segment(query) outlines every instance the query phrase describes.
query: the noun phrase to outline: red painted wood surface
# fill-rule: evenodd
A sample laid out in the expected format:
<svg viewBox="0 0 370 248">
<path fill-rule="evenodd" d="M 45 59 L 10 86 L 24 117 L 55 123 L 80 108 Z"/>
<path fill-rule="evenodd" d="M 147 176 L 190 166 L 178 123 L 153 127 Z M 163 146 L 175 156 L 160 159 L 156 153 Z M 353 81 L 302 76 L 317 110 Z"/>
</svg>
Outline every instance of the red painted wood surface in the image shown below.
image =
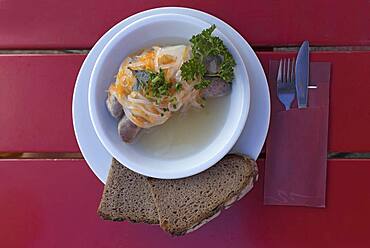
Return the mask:
<svg viewBox="0 0 370 248">
<path fill-rule="evenodd" d="M 370 152 L 370 134 L 369 130 L 370 116 L 370 106 L 369 99 L 370 85 L 369 81 L 370 75 L 370 52 L 315 52 L 311 54 L 311 61 L 328 61 L 332 63 L 329 115 L 329 135 L 328 150 L 332 152 Z M 266 72 L 268 69 L 268 63 L 270 59 L 278 59 L 284 56 L 288 57 L 292 57 L 296 55 L 295 53 L 286 53 L 278 52 L 274 53 L 266 52 L 262 52 L 258 54 Z"/>
<path fill-rule="evenodd" d="M 370 2 L 366 0 L 347 1 L 325 0 L 296 1 L 290 0 L 275 1 L 269 0 L 257 0 L 249 1 L 239 0 L 228 2 L 219 0 L 209 1 L 198 0 L 190 1 L 183 0 L 171 1 L 167 0 L 135 1 L 127 1 L 113 0 L 109 1 L 85 0 L 70 1 L 46 0 L 25 1 L 19 0 L 1 0 L 0 5 L 0 48 L 4 49 L 67 48 L 90 48 L 106 30 L 121 20 L 137 12 L 155 7 L 168 6 L 180 6 L 196 8 L 210 13 L 223 19 L 234 27 L 255 46 L 296 45 L 307 38 L 314 45 L 370 45 L 370 35 L 369 31 L 370 19 L 369 14 Z"/>
<path fill-rule="evenodd" d="M 73 88 L 78 71 L 85 55 L 0 55 L 0 80 L 1 84 L 0 97 L 0 125 L 2 132 L 0 138 L 0 151 L 62 152 L 79 151 L 74 137 L 71 116 L 71 108 Z M 329 151 L 340 151 L 344 152 L 357 151 L 369 151 L 370 143 L 370 133 L 367 128 L 370 121 L 370 106 L 368 99 L 370 88 L 369 80 L 370 76 L 370 52 L 314 52 L 311 60 L 332 62 L 332 75 L 330 99 Z M 269 59 L 277 59 L 283 56 L 294 55 L 285 53 L 260 52 L 258 54 L 267 72 Z M 25 110 L 32 119 L 26 121 L 22 114 Z"/>
<path fill-rule="evenodd" d="M 52 151 L 56 152 L 61 151 L 78 151 L 78 147 L 73 132 L 71 106 L 74 85 L 77 74 L 85 56 L 77 55 L 0 55 L 0 81 L 1 85 L 0 94 L 0 125 L 1 129 L 0 142 L 0 151 L 10 151 L 35 152 Z"/>
<path fill-rule="evenodd" d="M 184 237 L 172 238 L 155 226 L 126 223 L 117 223 L 101 220 L 96 213 L 103 186 L 93 174 L 83 160 L 65 160 L 53 161 L 49 160 L 15 161 L 0 160 L 0 220 L 0 247 L 24 248 L 31 247 L 72 247 L 128 247 L 133 248 L 156 247 L 210 247 L 219 248 L 232 247 L 301 247 L 369 247 L 370 218 L 368 212 L 370 205 L 370 182 L 368 178 L 370 171 L 370 160 L 340 160 L 329 161 L 328 170 L 327 209 L 321 209 L 298 207 L 263 206 L 263 160 L 259 163 L 262 174 L 258 183 L 251 193 L 210 223 L 195 232 Z"/>
</svg>

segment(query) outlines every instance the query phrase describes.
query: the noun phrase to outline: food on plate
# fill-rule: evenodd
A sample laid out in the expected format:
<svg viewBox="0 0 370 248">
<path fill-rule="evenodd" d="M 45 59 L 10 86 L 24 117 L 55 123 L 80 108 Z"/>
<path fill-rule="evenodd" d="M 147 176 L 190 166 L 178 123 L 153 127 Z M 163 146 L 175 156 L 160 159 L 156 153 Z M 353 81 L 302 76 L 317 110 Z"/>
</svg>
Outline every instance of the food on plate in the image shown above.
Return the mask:
<svg viewBox="0 0 370 248">
<path fill-rule="evenodd" d="M 257 166 L 255 161 L 245 156 L 232 154 L 226 156 L 214 166 L 199 174 L 187 178 L 172 180 L 166 180 L 150 178 L 145 177 L 131 171 L 114 160 L 112 164 L 99 208 L 97 213 L 103 218 L 108 220 L 140 222 L 154 224 L 159 224 L 162 229 L 173 235 L 183 235 L 197 229 L 219 215 L 222 209 L 230 207 L 231 204 L 240 199 L 250 191 L 253 187 L 254 183 L 257 179 Z"/>
<path fill-rule="evenodd" d="M 123 109 L 121 104 L 120 104 L 115 96 L 109 93 L 108 92 L 108 96 L 106 101 L 106 105 L 111 115 L 115 118 L 121 118 L 123 114 Z"/>
<path fill-rule="evenodd" d="M 148 182 L 146 177 L 132 171 L 128 169 L 117 161 L 118 160 L 113 159 L 101 201 L 98 209 L 98 213 L 103 219 L 115 221 L 130 221 L 136 223 L 138 222 L 152 224 L 159 224 L 158 215 Z"/>
<path fill-rule="evenodd" d="M 126 117 L 128 116 L 123 116 L 119 122 L 118 125 L 118 132 L 123 141 L 127 143 L 131 143 L 135 138 L 139 132 L 140 132 L 141 128 L 137 126 L 131 121 Z"/>
<path fill-rule="evenodd" d="M 201 91 L 202 96 L 206 98 L 213 97 L 219 97 L 223 96 L 228 93 L 231 89 L 231 85 L 223 80 L 219 78 L 207 78 L 210 82 L 209 86 L 208 86 Z"/>
<path fill-rule="evenodd" d="M 232 56 L 220 38 L 211 34 L 217 26 L 213 25 L 190 39 L 190 45 L 185 44 L 170 46 L 155 46 L 147 48 L 126 57 L 121 64 L 114 83 L 109 86 L 106 104 L 108 110 L 113 117 L 119 119 L 118 132 L 125 143 L 132 143 L 142 129 L 148 129 L 163 124 L 177 112 L 185 113 L 192 108 L 200 109 L 205 108 L 207 99 L 225 96 L 231 91 L 231 84 L 234 77 L 235 62 Z"/>
<path fill-rule="evenodd" d="M 195 176 L 174 180 L 168 180 L 148 179 L 153 193 L 155 202 L 158 209 L 159 219 L 161 228 L 174 235 L 182 235 L 193 231 L 199 228 L 219 215 L 222 209 L 226 208 L 236 201 L 240 199 L 252 189 L 257 172 L 256 162 L 244 156 L 234 155 L 228 155 L 211 168 Z"/>
</svg>

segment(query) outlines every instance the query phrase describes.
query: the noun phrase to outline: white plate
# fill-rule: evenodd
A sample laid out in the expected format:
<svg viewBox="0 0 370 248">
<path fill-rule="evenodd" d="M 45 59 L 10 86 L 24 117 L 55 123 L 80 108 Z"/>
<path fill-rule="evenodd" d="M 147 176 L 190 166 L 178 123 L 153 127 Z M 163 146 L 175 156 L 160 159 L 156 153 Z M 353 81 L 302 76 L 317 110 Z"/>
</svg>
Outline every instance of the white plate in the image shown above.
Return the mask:
<svg viewBox="0 0 370 248">
<path fill-rule="evenodd" d="M 117 133 L 117 121 L 108 113 L 105 102 L 107 95 L 106 91 L 113 79 L 112 75 L 117 74 L 117 66 L 121 64 L 123 59 L 134 51 L 157 44 L 166 44 L 176 42 L 186 43 L 192 35 L 199 33 L 203 30 L 209 28 L 210 24 L 192 16 L 168 13 L 152 15 L 138 20 L 120 30 L 108 43 L 98 57 L 91 75 L 88 93 L 90 117 L 96 133 L 99 139 L 107 151 L 122 164 L 133 171 L 149 177 L 165 179 L 174 179 L 186 177 L 202 172 L 212 166 L 220 160 L 233 148 L 245 126 L 250 102 L 250 92 L 248 75 L 242 59 L 238 51 L 224 34 L 216 30 L 212 33 L 221 39 L 233 57 L 236 63 L 234 70 L 235 74 L 231 91 L 224 109 L 220 108 L 215 109 L 216 113 L 212 113 L 212 118 L 219 116 L 219 118 L 211 121 L 220 125 L 210 128 L 215 131 L 206 141 L 203 145 L 196 146 L 197 138 L 200 134 L 189 135 L 190 130 L 184 127 L 176 139 L 182 140 L 181 134 L 194 138 L 185 141 L 192 145 L 188 148 L 184 143 L 180 144 L 181 150 L 175 151 L 173 150 L 167 154 L 162 152 L 170 148 L 164 144 L 154 150 L 147 150 L 138 142 L 130 144 L 125 143 Z M 197 129 L 194 123 L 187 128 Z M 170 135 L 163 140 L 171 141 Z M 184 152 L 181 156 L 176 156 L 180 153 Z"/>
<path fill-rule="evenodd" d="M 250 108 L 247 121 L 244 129 L 238 141 L 232 151 L 246 154 L 255 159 L 258 157 L 264 143 L 268 129 L 270 114 L 270 101 L 269 92 L 265 75 L 261 65 L 256 55 L 252 49 L 242 36 L 226 23 L 215 17 L 200 11 L 186 8 L 170 7 L 154 9 L 138 13 L 120 22 L 102 36 L 89 53 L 82 66 L 76 81 L 73 98 L 72 108 L 74 131 L 81 151 L 88 164 L 97 177 L 104 183 L 107 177 L 112 157 L 105 149 L 96 135 L 89 115 L 88 106 L 88 90 L 90 77 L 94 64 L 102 49 L 115 34 L 125 26 L 141 18 L 155 14 L 166 13 L 175 13 L 189 15 L 200 19 L 211 24 L 216 24 L 217 28 L 227 36 L 238 50 L 242 57 L 247 70 L 250 81 Z"/>
</svg>

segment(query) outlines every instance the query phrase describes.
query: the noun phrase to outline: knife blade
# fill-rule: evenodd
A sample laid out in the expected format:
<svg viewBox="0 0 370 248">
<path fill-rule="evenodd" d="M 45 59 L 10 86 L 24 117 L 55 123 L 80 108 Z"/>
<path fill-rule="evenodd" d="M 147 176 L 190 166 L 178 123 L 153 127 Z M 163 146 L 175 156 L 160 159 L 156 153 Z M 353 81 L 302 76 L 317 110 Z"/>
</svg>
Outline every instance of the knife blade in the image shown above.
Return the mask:
<svg viewBox="0 0 370 248">
<path fill-rule="evenodd" d="M 296 59 L 295 72 L 295 80 L 296 92 L 298 104 L 298 108 L 305 108 L 307 107 L 308 99 L 308 94 L 309 72 L 309 43 L 308 41 L 304 41 L 300 48 Z"/>
</svg>

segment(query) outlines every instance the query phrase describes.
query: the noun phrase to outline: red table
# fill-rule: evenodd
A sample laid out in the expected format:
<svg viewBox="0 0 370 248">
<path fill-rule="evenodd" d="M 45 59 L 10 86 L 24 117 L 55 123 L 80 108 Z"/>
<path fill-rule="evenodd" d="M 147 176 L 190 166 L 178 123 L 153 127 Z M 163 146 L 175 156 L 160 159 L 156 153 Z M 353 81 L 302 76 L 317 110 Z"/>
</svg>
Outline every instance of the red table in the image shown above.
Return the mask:
<svg viewBox="0 0 370 248">
<path fill-rule="evenodd" d="M 103 187 L 81 157 L 73 132 L 71 112 L 72 93 L 76 77 L 86 52 L 106 30 L 119 21 L 136 12 L 154 7 L 173 5 L 191 7 L 206 11 L 223 19 L 236 28 L 254 47 L 266 71 L 269 59 L 282 57 L 305 39 L 309 39 L 314 50 L 311 57 L 313 61 L 330 61 L 332 65 L 332 77 L 330 99 L 329 142 L 328 152 L 364 153 L 370 151 L 370 105 L 369 101 L 370 85 L 370 2 L 366 0 L 348 2 L 331 0 L 289 1 L 256 0 L 216 1 L 153 0 L 149 1 L 86 1 L 42 1 L 2 0 L 0 6 L 0 158 L 0 247 L 172 247 L 370 247 L 370 156 L 362 159 L 342 159 L 337 156 L 328 159 L 327 209 L 263 206 L 263 183 L 264 153 L 258 162 L 261 173 L 260 180 L 253 191 L 218 218 L 196 232 L 180 238 L 172 238 L 155 226 L 107 222 L 101 220 L 96 213 Z M 26 159 L 18 153 L 31 152 L 30 156 L 39 158 Z"/>
</svg>

